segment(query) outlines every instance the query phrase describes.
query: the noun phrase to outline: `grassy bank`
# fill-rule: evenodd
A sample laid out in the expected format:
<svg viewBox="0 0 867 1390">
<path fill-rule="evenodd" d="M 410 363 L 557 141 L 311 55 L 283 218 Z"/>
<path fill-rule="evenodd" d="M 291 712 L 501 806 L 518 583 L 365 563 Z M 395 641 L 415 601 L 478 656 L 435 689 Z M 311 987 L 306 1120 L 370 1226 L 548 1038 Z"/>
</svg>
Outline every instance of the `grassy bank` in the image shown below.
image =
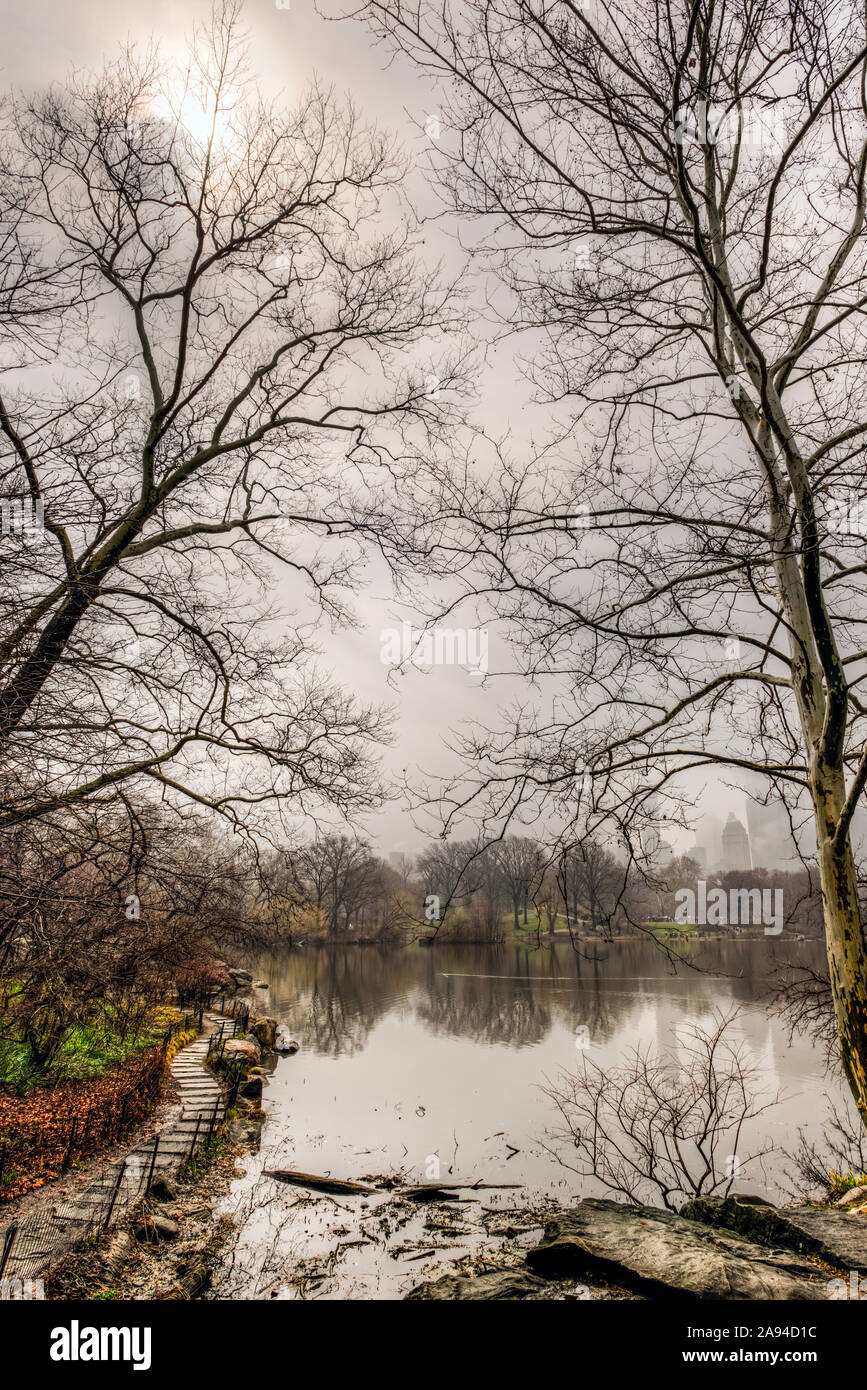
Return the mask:
<svg viewBox="0 0 867 1390">
<path fill-rule="evenodd" d="M 0 1038 L 0 1087 L 13 1086 L 20 1095 L 37 1086 L 96 1079 L 111 1069 L 139 1055 L 144 1051 L 159 1044 L 168 1029 L 184 1016 L 178 1008 L 163 1006 L 152 1010 L 136 1030 L 123 1027 L 108 1008 L 102 1011 L 101 1018 L 75 1024 L 66 1031 L 47 1069 L 42 1073 L 34 1064 L 32 1048 L 23 1038 Z M 14 1022 L 9 1031 L 14 1032 Z"/>
<path fill-rule="evenodd" d="M 13 1045 L 6 1045 L 7 1074 L 19 1079 L 0 1086 L 0 1202 L 9 1201 L 62 1175 L 133 1131 L 157 1104 L 174 1054 L 196 1036 L 195 1022 L 174 1009 L 156 1008 L 135 1035 L 122 1036 L 103 1026 L 69 1029 L 65 1050 L 57 1052 L 51 1074 L 35 1077 Z"/>
</svg>

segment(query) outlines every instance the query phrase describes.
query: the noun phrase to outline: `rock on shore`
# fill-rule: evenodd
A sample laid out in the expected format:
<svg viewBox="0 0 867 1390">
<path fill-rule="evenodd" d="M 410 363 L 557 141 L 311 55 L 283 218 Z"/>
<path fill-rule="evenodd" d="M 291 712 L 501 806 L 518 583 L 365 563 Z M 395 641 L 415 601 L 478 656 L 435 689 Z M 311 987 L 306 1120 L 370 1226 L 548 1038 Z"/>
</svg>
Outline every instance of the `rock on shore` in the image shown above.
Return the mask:
<svg viewBox="0 0 867 1390">
<path fill-rule="evenodd" d="M 729 1229 L 751 1240 L 820 1258 L 831 1264 L 862 1274 L 867 1272 L 867 1223 L 862 1215 L 822 1207 L 800 1206 L 779 1209 L 760 1198 L 745 1195 L 722 1198 L 701 1198 L 689 1203 L 681 1211 L 681 1216 L 719 1228 Z"/>
<path fill-rule="evenodd" d="M 424 1284 L 414 1289 L 406 1296 L 408 1300 L 521 1300 L 543 1296 L 548 1286 L 547 1281 L 530 1273 L 526 1269 L 519 1268 L 486 1273 L 473 1278 L 451 1275 Z"/>
<path fill-rule="evenodd" d="M 827 1279 L 804 1256 L 757 1245 L 737 1235 L 699 1224 L 676 1214 L 648 1207 L 628 1207 L 611 1201 L 590 1199 L 548 1223 L 542 1243 L 526 1257 L 532 1271 L 561 1276 L 591 1274 L 619 1282 L 655 1297 L 690 1297 L 704 1299 L 818 1299 L 827 1297 Z"/>
<path fill-rule="evenodd" d="M 746 1197 L 693 1201 L 679 1213 L 588 1198 L 547 1222 L 541 1243 L 527 1254 L 525 1267 L 475 1277 L 451 1275 L 418 1286 L 407 1297 L 415 1299 L 484 1299 L 573 1298 L 579 1295 L 563 1281 L 587 1280 L 609 1285 L 611 1297 L 634 1296 L 662 1300 L 828 1300 L 829 1272 L 817 1265 L 817 1258 L 842 1270 L 861 1270 L 867 1267 L 867 1218 L 821 1208 L 805 1207 L 778 1209 L 759 1198 Z M 600 1297 L 595 1287 L 583 1296 Z"/>
<path fill-rule="evenodd" d="M 249 1033 L 255 1038 L 264 1052 L 275 1049 L 277 1036 L 277 1021 L 271 1016 L 261 1016 L 252 1019 L 249 1023 L 248 1028 Z"/>
</svg>

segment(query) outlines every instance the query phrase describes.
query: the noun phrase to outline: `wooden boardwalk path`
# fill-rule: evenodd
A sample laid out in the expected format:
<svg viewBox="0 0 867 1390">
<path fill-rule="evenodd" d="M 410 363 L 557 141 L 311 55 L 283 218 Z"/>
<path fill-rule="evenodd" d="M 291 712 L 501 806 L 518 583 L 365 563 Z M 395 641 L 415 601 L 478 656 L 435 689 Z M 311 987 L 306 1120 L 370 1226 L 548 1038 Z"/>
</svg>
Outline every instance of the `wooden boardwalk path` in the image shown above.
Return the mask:
<svg viewBox="0 0 867 1390">
<path fill-rule="evenodd" d="M 0 1230 L 0 1272 L 5 1279 L 33 1278 L 85 1237 L 110 1226 L 145 1194 L 155 1176 L 173 1174 L 202 1146 L 225 1116 L 225 1100 L 218 1080 L 206 1064 L 210 1034 L 231 1028 L 231 1021 L 216 1013 L 205 1013 L 202 1032 L 196 1040 L 180 1050 L 170 1065 L 170 1074 L 180 1102 L 180 1114 L 169 1120 L 153 1138 L 135 1147 L 123 1158 L 106 1165 L 98 1178 L 68 1201 L 52 1200 L 52 1184 L 42 1189 L 43 1203 L 19 1223 L 11 1222 Z"/>
</svg>

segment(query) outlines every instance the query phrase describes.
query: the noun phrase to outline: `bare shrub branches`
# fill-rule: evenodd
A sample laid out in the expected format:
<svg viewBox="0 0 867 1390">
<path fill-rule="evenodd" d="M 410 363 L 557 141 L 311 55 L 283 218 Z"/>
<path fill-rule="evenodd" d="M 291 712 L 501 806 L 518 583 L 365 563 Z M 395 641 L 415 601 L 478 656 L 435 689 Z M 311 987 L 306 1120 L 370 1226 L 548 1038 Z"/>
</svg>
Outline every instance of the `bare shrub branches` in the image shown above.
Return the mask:
<svg viewBox="0 0 867 1390">
<path fill-rule="evenodd" d="M 652 1197 L 675 1211 L 685 1198 L 727 1193 L 746 1167 L 771 1151 L 771 1145 L 744 1154 L 741 1148 L 748 1123 L 776 1103 L 778 1096 L 765 1100 L 759 1088 L 759 1069 L 748 1061 L 744 1047 L 730 1036 L 737 1013 L 717 1013 L 709 1026 L 691 1023 L 679 1029 L 677 1055 L 665 1057 L 644 1046 L 635 1047 L 621 1065 L 601 1067 L 585 1057 L 577 1074 L 563 1073 L 545 1090 L 559 1112 L 563 1127 L 552 1134 L 546 1147 L 566 1167 L 639 1205 Z"/>
</svg>

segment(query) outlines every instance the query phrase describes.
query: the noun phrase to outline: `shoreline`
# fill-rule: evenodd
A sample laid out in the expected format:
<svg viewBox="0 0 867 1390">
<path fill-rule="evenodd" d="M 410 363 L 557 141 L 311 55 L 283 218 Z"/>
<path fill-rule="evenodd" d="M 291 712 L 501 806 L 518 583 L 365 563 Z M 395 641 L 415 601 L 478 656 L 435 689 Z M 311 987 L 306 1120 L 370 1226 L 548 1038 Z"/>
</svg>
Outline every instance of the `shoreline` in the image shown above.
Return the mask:
<svg viewBox="0 0 867 1390">
<path fill-rule="evenodd" d="M 221 1131 L 189 1171 L 176 1180 L 159 1179 L 148 1196 L 105 1235 L 72 1249 L 44 1274 L 45 1298 L 52 1301 L 150 1301 L 202 1299 L 235 1229 L 231 1216 L 216 1216 L 217 1208 L 239 1175 L 236 1161 L 251 1149 L 249 1142 L 235 1142 Z"/>
<path fill-rule="evenodd" d="M 335 1260 L 366 1245 L 375 1261 L 384 1262 L 401 1281 L 383 1293 L 362 1294 L 385 1301 L 654 1301 L 687 1296 L 716 1301 L 838 1298 L 851 1269 L 867 1272 L 867 1188 L 854 1192 L 847 1201 L 862 1203 L 854 1214 L 829 1205 L 778 1208 L 766 1199 L 742 1194 L 692 1201 L 679 1213 L 592 1197 L 534 1201 L 524 1190 L 508 1195 L 508 1205 L 491 1204 L 467 1182 L 414 1190 L 392 1176 L 364 1176 L 364 1191 L 326 1198 L 292 1174 L 305 1212 L 327 1202 L 340 1211 L 322 1254 L 303 1248 L 269 1284 L 267 1298 L 352 1297 L 352 1269 L 346 1269 L 347 1292 L 334 1285 Z M 250 1083 L 203 1152 L 172 1177 L 163 1179 L 108 1232 L 69 1251 L 45 1275 L 45 1297 L 55 1301 L 265 1301 L 257 1292 L 225 1293 L 225 1271 L 242 1247 L 245 1222 L 225 1200 L 235 1182 L 244 1178 L 243 1157 L 258 1150 L 267 1115 L 261 1093 L 273 1041 L 273 1019 L 251 1018 L 251 1034 L 238 1048 L 257 1038 L 260 1059 L 246 1071 Z M 261 1251 L 255 1243 L 247 1246 L 244 1270 L 255 1278 Z"/>
<path fill-rule="evenodd" d="M 294 951 L 305 950 L 309 948 L 354 946 L 359 948 L 404 949 L 409 946 L 419 946 L 429 949 L 448 947 L 481 947 L 496 949 L 506 946 L 522 945 L 536 949 L 563 944 L 609 946 L 651 941 L 661 946 L 686 942 L 710 942 L 753 943 L 768 940 L 787 945 L 808 944 L 824 945 L 822 937 L 787 931 L 778 934 L 768 934 L 762 929 L 739 929 L 735 931 L 669 932 L 649 928 L 645 931 L 606 936 L 600 933 L 589 934 L 571 933 L 561 930 L 554 933 L 542 933 L 539 938 L 532 932 L 515 934 L 511 931 L 498 940 L 463 937 L 441 937 L 433 934 L 401 939 L 350 935 L 306 939 L 296 942 L 287 941 L 271 943 L 268 949 Z"/>
<path fill-rule="evenodd" d="M 775 1207 L 762 1199 L 743 1195 L 700 1199 L 686 1204 L 679 1213 L 596 1198 L 575 1199 L 560 1206 L 524 1204 L 497 1210 L 475 1248 L 460 1258 L 447 1257 L 422 1270 L 410 1288 L 383 1301 L 667 1301 L 676 1296 L 712 1301 L 838 1300 L 847 1297 L 851 1271 L 867 1272 L 867 1215 L 859 1208 L 857 1229 L 851 1214 L 831 1206 Z M 239 1227 L 229 1213 L 216 1214 L 233 1182 L 241 1176 L 236 1163 L 254 1144 L 220 1135 L 199 1171 L 175 1183 L 161 1183 L 146 1202 L 106 1236 L 72 1251 L 45 1276 L 45 1298 L 55 1301 L 200 1301 L 210 1298 L 213 1279 Z M 466 1220 L 466 1212 L 451 1200 L 425 1203 L 426 1227 L 446 1237 L 452 1224 Z M 303 1286 L 302 1298 L 315 1297 L 318 1280 L 303 1260 L 282 1272 L 282 1287 Z M 353 1233 L 344 1198 L 345 1234 Z M 357 1208 L 353 1213 L 357 1223 L 371 1218 Z M 221 1299 L 217 1301 L 267 1301 L 240 1297 Z"/>
<path fill-rule="evenodd" d="M 257 1150 L 266 1116 L 259 1099 L 239 1095 L 214 1135 L 174 1175 L 157 1177 L 147 1194 L 128 1210 L 110 1229 L 73 1247 L 44 1273 L 45 1298 L 55 1301 L 119 1301 L 194 1300 L 204 1296 L 236 1228 L 233 1218 L 217 1211 L 234 1181 L 244 1176 L 237 1160 Z"/>
</svg>

